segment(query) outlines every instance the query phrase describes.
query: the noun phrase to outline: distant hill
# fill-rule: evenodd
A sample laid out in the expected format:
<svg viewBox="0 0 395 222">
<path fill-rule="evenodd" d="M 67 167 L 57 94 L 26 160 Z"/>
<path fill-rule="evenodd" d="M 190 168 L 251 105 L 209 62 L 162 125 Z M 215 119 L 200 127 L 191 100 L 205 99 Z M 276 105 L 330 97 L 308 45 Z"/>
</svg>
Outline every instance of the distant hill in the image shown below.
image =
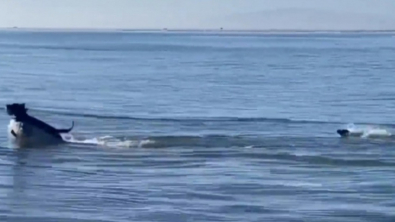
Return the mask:
<svg viewBox="0 0 395 222">
<path fill-rule="evenodd" d="M 256 29 L 299 30 L 395 30 L 395 18 L 389 18 L 377 15 L 361 14 L 311 9 L 289 8 L 285 8 L 283 9 L 271 10 L 240 14 L 233 14 L 225 17 L 217 18 L 213 18 L 209 21 L 205 21 L 203 25 L 209 28 L 215 28 L 222 27 L 225 29 Z"/>
</svg>

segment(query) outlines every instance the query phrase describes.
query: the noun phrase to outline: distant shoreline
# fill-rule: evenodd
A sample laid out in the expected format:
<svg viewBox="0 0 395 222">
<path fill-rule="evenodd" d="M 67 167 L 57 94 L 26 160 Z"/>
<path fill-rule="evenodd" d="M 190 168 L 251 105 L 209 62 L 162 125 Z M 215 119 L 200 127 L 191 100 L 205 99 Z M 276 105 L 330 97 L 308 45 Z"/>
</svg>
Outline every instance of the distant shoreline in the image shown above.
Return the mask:
<svg viewBox="0 0 395 222">
<path fill-rule="evenodd" d="M 361 29 L 338 30 L 332 29 L 334 30 L 329 29 L 327 30 L 321 29 L 317 30 L 311 29 L 312 30 L 304 29 L 240 29 L 219 29 L 221 28 L 215 29 L 165 29 L 167 28 L 159 29 L 115 29 L 105 28 L 101 29 L 97 28 L 36 28 L 14 27 L 0 27 L 0 31 L 21 31 L 44 32 L 126 32 L 133 33 L 131 32 L 140 33 L 144 32 L 167 33 L 182 33 L 180 32 L 189 33 L 238 33 L 242 34 L 244 33 L 277 34 L 275 33 L 282 34 L 300 34 L 307 33 L 305 34 L 314 33 L 332 33 L 336 34 L 347 33 L 351 33 L 362 34 L 360 33 L 372 34 L 395 33 L 395 30 L 365 29 L 367 30 Z"/>
</svg>

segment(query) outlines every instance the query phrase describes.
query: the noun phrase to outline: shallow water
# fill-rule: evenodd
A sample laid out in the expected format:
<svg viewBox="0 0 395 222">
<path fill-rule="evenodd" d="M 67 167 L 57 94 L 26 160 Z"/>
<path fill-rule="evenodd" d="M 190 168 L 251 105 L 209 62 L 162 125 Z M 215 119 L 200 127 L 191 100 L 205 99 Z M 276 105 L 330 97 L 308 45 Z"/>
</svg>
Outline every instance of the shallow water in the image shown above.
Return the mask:
<svg viewBox="0 0 395 222">
<path fill-rule="evenodd" d="M 0 80 L 1 103 L 26 102 L 31 114 L 55 126 L 63 128 L 71 126 L 71 120 L 76 121 L 71 143 L 55 146 L 14 149 L 7 138 L 7 127 L 10 120 L 4 109 L 0 119 L 4 132 L 0 137 L 0 218 L 5 221 L 85 221 L 167 221 L 342 221 L 394 221 L 395 168 L 395 118 L 394 114 L 395 82 L 392 74 L 395 70 L 395 38 L 388 34 L 270 34 L 138 33 L 116 32 L 58 32 L 0 31 Z M 362 137 L 343 139 L 336 135 L 337 128 L 347 128 L 366 132 Z"/>
</svg>

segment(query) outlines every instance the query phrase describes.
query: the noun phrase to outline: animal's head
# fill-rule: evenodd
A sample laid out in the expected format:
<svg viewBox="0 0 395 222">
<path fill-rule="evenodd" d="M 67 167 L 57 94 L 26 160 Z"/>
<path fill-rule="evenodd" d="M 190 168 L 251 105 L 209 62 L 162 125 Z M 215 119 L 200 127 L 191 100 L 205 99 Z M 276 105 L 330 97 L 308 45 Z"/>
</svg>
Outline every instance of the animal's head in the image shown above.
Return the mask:
<svg viewBox="0 0 395 222">
<path fill-rule="evenodd" d="M 26 114 L 28 109 L 26 108 L 25 107 L 25 103 L 17 104 L 19 103 L 15 103 L 11 104 L 7 104 L 6 107 L 6 108 L 8 115 L 12 116 L 13 115 L 15 116 L 22 115 Z"/>
<path fill-rule="evenodd" d="M 341 129 L 337 130 L 337 133 L 342 136 L 348 136 L 350 133 L 350 131 L 346 129 Z"/>
</svg>

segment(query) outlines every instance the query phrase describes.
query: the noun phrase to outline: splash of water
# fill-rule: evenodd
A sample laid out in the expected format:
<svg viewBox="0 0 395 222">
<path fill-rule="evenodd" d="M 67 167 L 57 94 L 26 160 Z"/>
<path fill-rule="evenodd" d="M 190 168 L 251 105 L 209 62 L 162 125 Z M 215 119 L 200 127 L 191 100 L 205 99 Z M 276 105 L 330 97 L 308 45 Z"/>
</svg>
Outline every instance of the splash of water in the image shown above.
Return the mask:
<svg viewBox="0 0 395 222">
<path fill-rule="evenodd" d="M 350 131 L 350 135 L 356 137 L 366 138 L 379 137 L 390 137 L 394 136 L 394 133 L 389 129 L 387 129 L 383 127 L 378 126 L 366 125 L 357 126 L 354 124 L 348 124 L 346 127 L 346 129 Z"/>
<path fill-rule="evenodd" d="M 130 140 L 126 139 L 124 140 L 116 138 L 112 136 L 106 136 L 90 138 L 87 139 L 83 138 L 78 138 L 74 136 L 71 134 L 62 134 L 62 136 L 63 140 L 69 143 L 74 144 L 98 145 L 106 147 L 117 148 L 139 148 L 144 147 L 144 145 L 150 144 L 154 143 L 154 141 L 148 140 Z"/>
</svg>

